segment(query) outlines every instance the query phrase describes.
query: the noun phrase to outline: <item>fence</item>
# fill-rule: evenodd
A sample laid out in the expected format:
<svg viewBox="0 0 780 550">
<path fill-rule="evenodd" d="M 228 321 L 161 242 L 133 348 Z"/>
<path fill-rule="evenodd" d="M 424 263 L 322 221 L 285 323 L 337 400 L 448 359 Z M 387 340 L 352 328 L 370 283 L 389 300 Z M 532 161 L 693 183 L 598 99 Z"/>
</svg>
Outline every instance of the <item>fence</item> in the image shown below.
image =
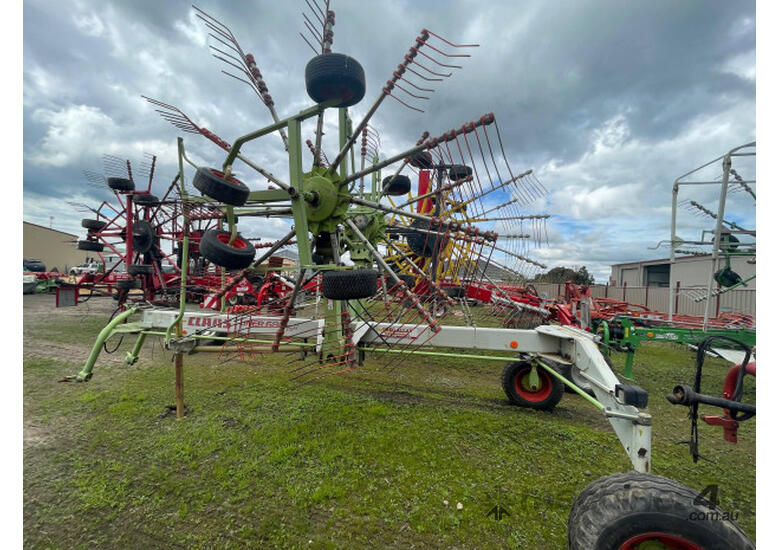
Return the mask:
<svg viewBox="0 0 780 550">
<path fill-rule="evenodd" d="M 652 310 L 667 313 L 669 309 L 669 287 L 591 285 L 591 297 L 607 297 L 645 306 Z M 715 316 L 722 312 L 729 312 L 756 315 L 756 289 L 735 289 L 721 295 L 710 297 L 710 316 Z M 675 295 L 673 313 L 700 316 L 704 315 L 706 301 L 694 302 L 695 295 L 706 295 L 706 287 L 682 287 L 678 286 L 674 288 Z M 533 283 L 540 296 L 551 299 L 562 297 L 565 291 L 565 285 L 561 283 Z"/>
</svg>

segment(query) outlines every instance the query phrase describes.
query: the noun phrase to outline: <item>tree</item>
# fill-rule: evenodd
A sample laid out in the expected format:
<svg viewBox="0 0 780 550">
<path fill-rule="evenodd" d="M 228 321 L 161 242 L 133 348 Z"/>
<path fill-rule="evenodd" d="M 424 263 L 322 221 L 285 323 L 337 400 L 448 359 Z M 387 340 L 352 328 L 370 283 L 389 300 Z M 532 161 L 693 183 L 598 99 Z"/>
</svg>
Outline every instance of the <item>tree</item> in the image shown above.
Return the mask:
<svg viewBox="0 0 780 550">
<path fill-rule="evenodd" d="M 594 284 L 594 277 L 588 271 L 584 265 L 575 270 L 564 267 L 555 267 L 551 269 L 546 273 L 536 275 L 533 282 L 560 283 L 564 283 L 568 281 L 572 281 L 576 284 L 586 285 L 590 285 Z"/>
</svg>

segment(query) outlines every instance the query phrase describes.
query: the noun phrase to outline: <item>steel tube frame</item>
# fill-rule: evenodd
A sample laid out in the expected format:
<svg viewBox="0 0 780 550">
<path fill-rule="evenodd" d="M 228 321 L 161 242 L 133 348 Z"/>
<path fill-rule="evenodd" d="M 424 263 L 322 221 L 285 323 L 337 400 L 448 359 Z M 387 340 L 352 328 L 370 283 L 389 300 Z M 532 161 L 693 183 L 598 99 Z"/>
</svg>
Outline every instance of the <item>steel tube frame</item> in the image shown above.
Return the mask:
<svg viewBox="0 0 780 550">
<path fill-rule="evenodd" d="M 755 156 L 755 153 L 736 153 L 741 149 L 748 147 L 755 147 L 757 142 L 753 141 L 730 150 L 729 152 L 685 173 L 677 178 L 673 183 L 671 224 L 670 268 L 670 275 L 676 259 L 676 254 L 675 250 L 678 243 L 682 244 L 686 241 L 677 240 L 676 233 L 677 207 L 680 185 L 698 185 L 721 184 L 721 195 L 720 200 L 725 210 L 725 194 L 727 190 L 729 175 L 725 168 L 727 156 L 729 168 L 731 164 L 730 157 L 739 156 Z M 721 180 L 684 182 L 680 180 L 723 159 L 724 174 Z M 719 244 L 720 230 L 723 219 L 721 208 L 721 203 L 719 203 L 719 216 L 716 222 L 716 230 L 717 234 L 713 242 L 713 262 L 717 261 L 716 257 Z M 675 286 L 670 283 L 669 288 L 668 314 L 667 319 L 672 322 L 675 301 Z M 709 309 L 709 299 L 705 309 L 704 331 L 706 331 L 706 326 Z M 708 293 L 709 297 L 712 284 L 712 278 L 710 278 Z M 755 184 L 755 179 L 750 181 Z"/>
</svg>

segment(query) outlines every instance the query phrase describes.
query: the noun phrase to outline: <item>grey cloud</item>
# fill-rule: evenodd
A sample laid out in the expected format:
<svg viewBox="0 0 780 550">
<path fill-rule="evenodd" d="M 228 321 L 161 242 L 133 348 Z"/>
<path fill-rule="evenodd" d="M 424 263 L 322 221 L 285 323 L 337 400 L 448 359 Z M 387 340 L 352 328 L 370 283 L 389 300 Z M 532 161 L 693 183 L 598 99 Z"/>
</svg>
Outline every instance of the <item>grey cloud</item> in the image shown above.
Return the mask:
<svg viewBox="0 0 780 550">
<path fill-rule="evenodd" d="M 355 0 L 336 0 L 335 50 L 354 56 L 365 68 L 368 88 L 365 100 L 350 111 L 356 120 L 366 111 L 423 26 L 456 42 L 480 42 L 468 60 L 422 104 L 426 114 L 412 113 L 389 97 L 372 122 L 382 133 L 383 150 L 387 155 L 410 146 L 425 129 L 437 135 L 489 111 L 496 112 L 512 167 L 533 168 L 550 191 L 546 207 L 554 216 L 549 225 L 561 236 L 547 255 L 552 263 L 574 258 L 603 272 L 607 263 L 647 256 L 648 243 L 663 238 L 672 180 L 683 172 L 755 136 L 755 82 L 749 78 L 755 62 L 755 6 L 751 3 L 691 1 L 509 2 L 401 2 L 369 4 Z M 178 134 L 139 97 L 145 94 L 176 105 L 228 141 L 270 122 L 270 116 L 249 88 L 220 74 L 222 66 L 201 42 L 205 32 L 187 1 L 135 2 L 65 1 L 55 10 L 44 0 L 28 0 L 24 6 L 24 83 L 25 217 L 45 198 L 79 194 L 99 201 L 106 193 L 86 186 L 80 171 L 100 169 L 100 155 L 105 152 L 139 157 L 144 147 L 158 147 L 162 172 L 174 173 L 176 159 L 169 156 Z M 229 25 L 246 51 L 254 53 L 282 117 L 311 104 L 304 90 L 303 70 L 312 53 L 298 36 L 305 2 L 269 3 L 220 2 L 212 0 L 197 4 Z M 272 172 L 287 178 L 286 158 L 277 136 L 268 136 L 246 147 L 247 154 Z M 91 112 L 100 123 L 73 134 L 63 146 L 49 136 L 68 113 Z M 222 151 L 197 136 L 185 135 L 187 149 L 205 163 L 218 164 Z M 627 133 L 596 154 L 598 131 L 620 116 Z M 591 241 L 596 229 L 579 233 L 568 223 L 579 217 L 610 236 L 600 247 Z M 240 174 L 255 189 L 266 184 L 249 169 Z M 326 151 L 334 151 L 337 134 L 330 118 Z M 739 216 L 752 217 L 751 205 L 736 202 Z M 41 161 L 41 153 L 60 160 L 56 167 Z M 707 200 L 703 189 L 690 195 Z M 629 214 L 641 210 L 644 222 Z M 600 210 L 598 200 L 609 200 Z"/>
</svg>

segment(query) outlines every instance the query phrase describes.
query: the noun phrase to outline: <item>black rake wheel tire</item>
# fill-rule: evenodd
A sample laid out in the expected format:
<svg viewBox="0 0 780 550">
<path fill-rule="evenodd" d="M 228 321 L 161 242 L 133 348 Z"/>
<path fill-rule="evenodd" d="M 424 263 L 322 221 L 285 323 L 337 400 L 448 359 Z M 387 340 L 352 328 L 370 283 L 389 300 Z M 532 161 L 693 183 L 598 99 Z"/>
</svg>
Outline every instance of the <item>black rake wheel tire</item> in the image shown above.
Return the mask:
<svg viewBox="0 0 780 550">
<path fill-rule="evenodd" d="M 356 270 L 332 271 L 327 271 L 322 274 L 322 293 L 326 298 L 336 300 L 348 300 L 368 298 L 375 295 L 377 289 L 378 275 L 377 271 L 370 269 L 354 269 Z"/>
<path fill-rule="evenodd" d="M 729 516 L 707 501 L 699 497 L 697 491 L 670 479 L 646 473 L 628 472 L 605 476 L 593 482 L 581 492 L 571 509 L 568 521 L 569 550 L 619 550 L 648 547 L 666 547 L 671 549 L 730 550 L 755 550 L 755 546 Z"/>
<path fill-rule="evenodd" d="M 151 249 L 154 243 L 155 236 L 155 232 L 150 222 L 144 220 L 140 220 L 135 223 L 132 229 L 133 233 L 132 241 L 133 251 L 137 253 L 146 253 Z"/>
<path fill-rule="evenodd" d="M 135 191 L 135 185 L 133 181 L 127 178 L 109 177 L 107 179 L 107 183 L 110 188 L 116 191 Z"/>
<path fill-rule="evenodd" d="M 200 253 L 207 259 L 217 265 L 230 270 L 243 269 L 249 266 L 253 262 L 255 255 L 255 247 L 238 234 L 232 244 L 228 244 L 230 239 L 231 233 L 228 231 L 214 230 L 205 231 L 200 242 Z"/>
<path fill-rule="evenodd" d="M 136 279 L 121 279 L 117 280 L 115 285 L 117 289 L 121 290 L 140 289 L 142 288 L 142 284 L 140 280 Z"/>
<path fill-rule="evenodd" d="M 439 251 L 447 242 L 436 232 L 436 228 L 431 227 L 430 224 L 422 220 L 414 220 L 411 224 L 410 228 L 423 230 L 408 233 L 406 236 L 407 243 L 412 252 L 419 257 L 433 257 L 437 247 L 437 241 L 439 241 Z"/>
<path fill-rule="evenodd" d="M 193 179 L 193 186 L 203 194 L 217 201 L 234 206 L 240 206 L 244 205 L 248 197 L 250 190 L 244 183 L 233 177 L 225 178 L 224 173 L 218 170 L 204 167 L 199 167 Z"/>
<path fill-rule="evenodd" d="M 504 367 L 502 375 L 502 386 L 511 403 L 515 405 L 538 410 L 551 411 L 560 401 L 564 392 L 564 385 L 558 378 L 548 373 L 543 367 L 537 367 L 537 372 L 540 384 L 538 388 L 529 387 L 527 378 L 530 373 L 532 366 L 527 362 L 521 361 L 509 363 Z"/>
<path fill-rule="evenodd" d="M 134 202 L 141 205 L 150 206 L 156 205 L 159 203 L 159 199 L 155 195 L 149 194 L 142 194 L 134 196 Z"/>
<path fill-rule="evenodd" d="M 97 231 L 101 230 L 106 227 L 107 223 L 103 221 L 95 219 L 82 219 L 81 223 L 82 227 L 91 230 Z"/>
<path fill-rule="evenodd" d="M 416 277 L 412 275 L 398 275 L 399 278 L 410 290 L 414 288 L 416 284 Z"/>
<path fill-rule="evenodd" d="M 454 181 L 462 179 L 472 174 L 472 170 L 470 167 L 463 165 L 455 165 L 450 168 L 449 172 L 449 176 L 450 180 Z"/>
<path fill-rule="evenodd" d="M 408 176 L 402 175 L 397 176 L 388 176 L 383 179 L 383 192 L 388 195 L 393 196 L 400 196 L 405 195 L 411 191 L 411 182 Z"/>
<path fill-rule="evenodd" d="M 103 244 L 98 242 L 85 240 L 79 240 L 76 247 L 80 250 L 101 252 L 104 248 Z"/>
<path fill-rule="evenodd" d="M 364 96 L 366 88 L 364 71 L 361 65 L 354 59 L 346 55 L 337 53 L 325 53 L 312 58 L 307 64 L 305 70 L 305 83 L 307 92 L 310 98 L 318 104 L 326 101 L 337 100 L 341 101 L 335 107 L 350 107 L 361 101 Z"/>
<path fill-rule="evenodd" d="M 420 169 L 432 169 L 434 166 L 431 153 L 427 151 L 420 151 L 410 157 L 409 164 L 413 167 Z"/>
<path fill-rule="evenodd" d="M 128 267 L 128 273 L 132 276 L 145 275 L 149 275 L 154 274 L 154 266 L 146 264 L 133 264 Z"/>
<path fill-rule="evenodd" d="M 445 292 L 449 298 L 453 298 L 457 298 L 456 299 L 465 297 L 466 293 L 466 289 L 463 287 L 446 287 Z"/>
</svg>

